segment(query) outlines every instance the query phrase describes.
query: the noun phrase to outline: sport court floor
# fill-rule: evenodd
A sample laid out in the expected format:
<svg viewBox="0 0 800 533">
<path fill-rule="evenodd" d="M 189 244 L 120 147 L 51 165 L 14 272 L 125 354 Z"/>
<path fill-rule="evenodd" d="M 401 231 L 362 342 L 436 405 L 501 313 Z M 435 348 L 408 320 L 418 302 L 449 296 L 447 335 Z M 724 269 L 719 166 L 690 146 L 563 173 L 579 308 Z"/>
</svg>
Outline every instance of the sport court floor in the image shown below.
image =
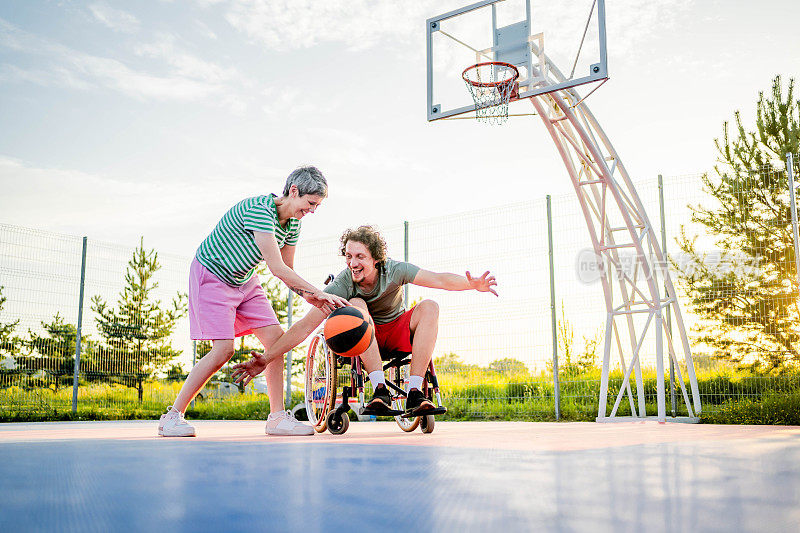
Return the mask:
<svg viewBox="0 0 800 533">
<path fill-rule="evenodd" d="M 353 422 L 344 436 L 326 434 L 309 437 L 266 437 L 262 421 L 195 421 L 198 438 L 173 439 L 157 438 L 155 421 L 0 424 L 0 531 L 411 531 L 721 531 L 800 531 L 800 427 L 687 425 L 646 422 L 613 423 L 437 422 L 434 434 L 404 433 L 392 422 Z"/>
</svg>

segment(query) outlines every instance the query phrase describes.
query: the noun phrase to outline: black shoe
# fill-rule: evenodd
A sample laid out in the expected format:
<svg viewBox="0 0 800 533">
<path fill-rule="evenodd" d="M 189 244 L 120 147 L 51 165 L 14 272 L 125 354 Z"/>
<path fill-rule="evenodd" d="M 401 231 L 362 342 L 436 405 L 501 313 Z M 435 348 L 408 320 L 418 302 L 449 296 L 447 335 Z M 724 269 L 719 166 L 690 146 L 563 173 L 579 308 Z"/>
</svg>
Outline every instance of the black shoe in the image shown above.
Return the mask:
<svg viewBox="0 0 800 533">
<path fill-rule="evenodd" d="M 420 390 L 416 389 L 411 389 L 408 393 L 406 404 L 405 416 L 419 416 L 435 409 L 434 405 L 430 400 L 426 398 Z"/>
<path fill-rule="evenodd" d="M 385 385 L 381 384 L 376 387 L 375 388 L 373 396 L 369 403 L 365 407 L 364 414 L 377 414 L 388 411 L 391 411 L 391 406 L 392 400 L 388 389 Z"/>
</svg>

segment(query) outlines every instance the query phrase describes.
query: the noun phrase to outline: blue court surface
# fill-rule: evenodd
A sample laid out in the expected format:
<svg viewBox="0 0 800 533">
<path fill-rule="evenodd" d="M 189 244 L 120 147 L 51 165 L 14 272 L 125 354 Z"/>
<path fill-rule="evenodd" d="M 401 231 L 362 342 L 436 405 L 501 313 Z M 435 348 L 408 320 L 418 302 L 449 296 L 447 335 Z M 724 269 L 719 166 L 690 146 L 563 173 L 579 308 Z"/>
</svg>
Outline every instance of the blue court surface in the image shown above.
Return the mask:
<svg viewBox="0 0 800 533">
<path fill-rule="evenodd" d="M 636 422 L 611 424 L 579 423 L 437 422 L 434 434 L 404 433 L 392 422 L 354 422 L 344 436 L 325 434 L 308 437 L 267 437 L 260 421 L 194 421 L 199 437 L 179 439 L 158 438 L 154 421 L 0 424 L 0 531 L 557 531 L 760 531 L 800 531 L 800 427 L 720 426 Z"/>
</svg>

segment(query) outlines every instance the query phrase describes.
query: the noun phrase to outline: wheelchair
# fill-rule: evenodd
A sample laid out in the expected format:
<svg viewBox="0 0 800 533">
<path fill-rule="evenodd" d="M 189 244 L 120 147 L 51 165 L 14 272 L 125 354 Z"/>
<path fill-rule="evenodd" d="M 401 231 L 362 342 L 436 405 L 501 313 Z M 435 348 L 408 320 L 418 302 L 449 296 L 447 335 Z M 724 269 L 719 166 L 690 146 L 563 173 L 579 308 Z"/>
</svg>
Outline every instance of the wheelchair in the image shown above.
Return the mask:
<svg viewBox="0 0 800 533">
<path fill-rule="evenodd" d="M 366 372 L 359 357 L 341 357 L 330 351 L 324 337 L 324 333 L 321 328 L 314 335 L 308 349 L 305 362 L 305 406 L 309 421 L 319 434 L 327 429 L 331 434 L 340 435 L 348 431 L 350 420 L 348 413 L 350 409 L 359 414 L 364 414 L 365 402 L 364 384 L 367 379 Z M 432 433 L 435 426 L 435 415 L 447 413 L 447 409 L 443 406 L 434 367 L 432 360 L 424 377 L 422 393 L 437 407 L 426 414 L 414 417 L 404 417 L 406 398 L 405 383 L 410 373 L 411 354 L 407 352 L 390 352 L 385 354 L 382 350 L 383 370 L 389 373 L 386 383 L 392 397 L 392 410 L 386 415 L 393 416 L 398 426 L 405 432 L 412 432 L 419 427 L 423 433 Z M 341 394 L 337 393 L 341 379 Z M 349 370 L 349 381 L 346 375 Z"/>
</svg>

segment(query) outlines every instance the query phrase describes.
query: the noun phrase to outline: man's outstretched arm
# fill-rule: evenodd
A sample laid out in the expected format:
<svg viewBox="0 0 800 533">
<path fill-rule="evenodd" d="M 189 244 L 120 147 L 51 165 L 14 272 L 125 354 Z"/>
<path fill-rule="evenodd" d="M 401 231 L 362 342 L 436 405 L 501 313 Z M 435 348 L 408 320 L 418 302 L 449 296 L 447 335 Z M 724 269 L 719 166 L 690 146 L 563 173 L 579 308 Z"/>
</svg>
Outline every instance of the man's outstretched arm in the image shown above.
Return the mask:
<svg viewBox="0 0 800 533">
<path fill-rule="evenodd" d="M 252 352 L 250 360 L 234 365 L 232 377 L 236 383 L 241 383 L 246 386 L 252 379 L 262 373 L 271 359 L 281 356 L 301 343 L 319 326 L 326 317 L 326 313 L 318 308 L 312 307 L 310 311 L 300 320 L 294 324 L 271 346 L 265 354 L 258 352 Z"/>
<path fill-rule="evenodd" d="M 416 275 L 412 283 L 415 285 L 432 288 L 436 288 L 453 291 L 475 290 L 481 292 L 490 292 L 496 296 L 498 295 L 495 289 L 497 285 L 495 277 L 488 271 L 479 277 L 473 277 L 468 270 L 465 276 L 449 273 L 437 273 L 420 269 Z"/>
</svg>

